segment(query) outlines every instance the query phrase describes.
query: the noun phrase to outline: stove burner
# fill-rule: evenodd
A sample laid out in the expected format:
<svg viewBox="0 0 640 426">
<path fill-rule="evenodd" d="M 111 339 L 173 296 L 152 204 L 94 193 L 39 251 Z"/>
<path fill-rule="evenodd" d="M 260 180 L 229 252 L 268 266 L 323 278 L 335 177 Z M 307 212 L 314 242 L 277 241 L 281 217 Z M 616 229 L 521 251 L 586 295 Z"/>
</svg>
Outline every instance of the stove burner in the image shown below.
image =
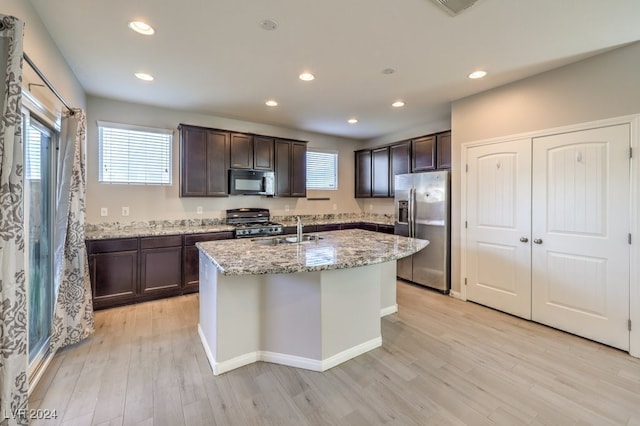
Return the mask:
<svg viewBox="0 0 640 426">
<path fill-rule="evenodd" d="M 283 225 L 269 221 L 270 214 L 268 209 L 252 208 L 242 208 L 238 209 L 231 209 L 227 210 L 227 215 L 226 220 L 227 224 L 235 226 L 235 238 L 259 237 L 263 236 L 278 235 L 283 233 Z"/>
</svg>

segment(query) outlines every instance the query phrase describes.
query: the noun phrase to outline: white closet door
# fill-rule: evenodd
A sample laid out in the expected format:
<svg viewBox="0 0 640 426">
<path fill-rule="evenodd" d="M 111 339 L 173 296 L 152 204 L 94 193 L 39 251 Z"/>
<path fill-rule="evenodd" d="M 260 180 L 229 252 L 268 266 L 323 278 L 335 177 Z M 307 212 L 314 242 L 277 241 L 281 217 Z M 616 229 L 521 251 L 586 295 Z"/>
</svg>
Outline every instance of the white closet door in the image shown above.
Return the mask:
<svg viewBox="0 0 640 426">
<path fill-rule="evenodd" d="M 630 251 L 628 241 L 630 225 L 629 201 L 630 187 L 630 163 L 629 159 L 630 131 L 629 125 L 614 126 L 537 138 L 533 140 L 533 178 L 532 247 L 532 318 L 536 321 L 625 350 L 629 350 L 629 335 L 627 322 L 629 318 L 629 291 Z"/>
<path fill-rule="evenodd" d="M 531 139 L 523 139 L 470 148 L 468 152 L 467 199 L 467 298 L 478 303 L 531 320 L 531 244 L 529 240 L 531 227 Z"/>
</svg>

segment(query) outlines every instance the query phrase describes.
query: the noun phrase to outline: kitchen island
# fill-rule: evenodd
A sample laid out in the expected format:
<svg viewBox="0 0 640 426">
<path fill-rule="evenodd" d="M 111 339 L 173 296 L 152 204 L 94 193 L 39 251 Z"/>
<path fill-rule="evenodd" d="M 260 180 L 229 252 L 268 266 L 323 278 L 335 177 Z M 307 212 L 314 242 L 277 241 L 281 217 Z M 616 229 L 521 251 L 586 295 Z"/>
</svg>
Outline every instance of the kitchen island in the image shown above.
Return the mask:
<svg viewBox="0 0 640 426">
<path fill-rule="evenodd" d="M 200 313 L 199 334 L 214 374 L 220 374 L 257 361 L 264 361 L 317 371 L 323 371 L 381 345 L 380 317 L 398 310 L 395 302 L 396 260 L 425 248 L 429 241 L 354 229 L 316 233 L 304 242 L 288 242 L 286 236 L 255 240 L 243 239 L 197 243 L 200 253 Z"/>
</svg>

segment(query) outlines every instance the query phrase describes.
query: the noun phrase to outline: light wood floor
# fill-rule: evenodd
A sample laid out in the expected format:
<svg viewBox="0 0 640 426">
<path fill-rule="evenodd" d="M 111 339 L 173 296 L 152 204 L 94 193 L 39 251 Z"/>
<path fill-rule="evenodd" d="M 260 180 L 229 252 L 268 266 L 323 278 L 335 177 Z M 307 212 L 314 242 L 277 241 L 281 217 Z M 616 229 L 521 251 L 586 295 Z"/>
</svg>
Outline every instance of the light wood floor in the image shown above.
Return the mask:
<svg viewBox="0 0 640 426">
<path fill-rule="evenodd" d="M 582 424 L 640 424 L 640 361 L 621 351 L 469 303 L 400 282 L 397 289 L 400 312 L 382 319 L 383 346 L 322 373 L 313 372 L 261 362 L 214 377 L 197 336 L 198 308 L 197 294 L 102 311 L 96 313 L 97 331 L 89 340 L 59 352 L 30 398 L 31 408 L 57 410 L 58 420 L 33 424 L 96 425 L 333 425 L 548 424 L 559 425 Z"/>
</svg>

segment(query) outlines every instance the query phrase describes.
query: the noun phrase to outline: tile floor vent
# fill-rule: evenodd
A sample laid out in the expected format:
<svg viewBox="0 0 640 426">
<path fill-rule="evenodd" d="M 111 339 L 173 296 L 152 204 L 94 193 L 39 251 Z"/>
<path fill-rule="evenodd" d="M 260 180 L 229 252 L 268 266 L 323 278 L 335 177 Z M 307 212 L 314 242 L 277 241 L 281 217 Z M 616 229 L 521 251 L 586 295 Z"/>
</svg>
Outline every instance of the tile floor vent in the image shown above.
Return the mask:
<svg viewBox="0 0 640 426">
<path fill-rule="evenodd" d="M 475 4 L 478 0 L 430 0 L 435 4 L 452 16 L 458 15 L 458 14 Z"/>
</svg>

